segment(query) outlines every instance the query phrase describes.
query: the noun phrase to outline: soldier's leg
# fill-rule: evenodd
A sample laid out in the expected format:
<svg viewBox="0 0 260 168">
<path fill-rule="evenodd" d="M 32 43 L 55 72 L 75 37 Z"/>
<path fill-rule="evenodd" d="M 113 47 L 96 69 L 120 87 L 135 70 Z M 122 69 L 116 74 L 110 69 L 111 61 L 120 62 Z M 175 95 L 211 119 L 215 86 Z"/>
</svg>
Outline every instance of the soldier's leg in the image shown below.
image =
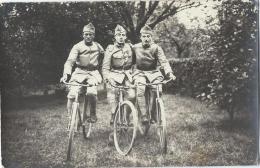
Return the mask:
<svg viewBox="0 0 260 168">
<path fill-rule="evenodd" d="M 72 106 L 72 104 L 77 94 L 83 93 L 82 92 L 82 87 L 78 86 L 69 86 L 69 91 L 67 97 L 68 98 L 67 105 L 67 110 L 69 115 L 70 115 Z"/>
<path fill-rule="evenodd" d="M 68 100 L 67 101 L 67 114 L 68 118 L 70 118 L 72 111 L 72 105 L 75 99 L 76 95 L 81 93 L 82 91 L 82 87 L 78 86 L 70 86 L 69 88 L 69 92 L 67 96 Z M 69 129 L 69 124 L 68 127 Z"/>
<path fill-rule="evenodd" d="M 146 99 L 145 90 L 146 86 L 145 85 L 141 85 L 137 87 L 137 92 L 136 99 L 137 97 L 138 106 L 142 116 L 142 120 L 144 123 L 148 121 L 147 114 L 146 103 Z M 139 76 L 141 77 L 136 78 L 135 83 L 140 83 L 138 82 L 145 83 L 146 83 L 146 78 L 143 76 Z"/>
<path fill-rule="evenodd" d="M 75 99 L 68 98 L 67 103 L 67 114 L 69 118 L 71 114 L 71 112 L 72 104 L 74 100 Z"/>
<path fill-rule="evenodd" d="M 125 99 L 131 101 L 134 105 L 136 101 L 135 89 L 133 88 L 129 88 L 128 90 L 127 88 L 125 95 Z M 131 112 L 131 110 L 127 105 L 127 110 L 126 108 L 127 114 L 127 119 L 129 119 L 129 116 Z M 131 85 L 130 81 L 126 80 L 128 81 L 125 81 L 125 86 L 129 86 Z"/>
<path fill-rule="evenodd" d="M 126 93 L 125 98 L 130 101 L 131 101 L 134 105 L 136 96 L 135 93 L 135 89 L 134 88 L 130 88 L 126 90 Z M 131 85 L 130 81 L 126 80 L 125 82 L 125 86 L 131 86 Z"/>
<path fill-rule="evenodd" d="M 151 105 L 151 116 L 152 122 L 157 121 L 156 106 L 156 96 L 157 92 L 156 94 L 157 90 L 155 85 L 153 86 L 152 87 L 150 91 L 151 97 L 151 103 L 150 101 Z M 160 83 L 159 88 L 159 94 L 161 97 L 162 91 L 162 86 Z M 154 80 L 153 83 L 156 83 L 161 81 L 161 79 L 157 79 L 159 80 Z"/>
<path fill-rule="evenodd" d="M 92 87 L 88 87 L 86 93 L 86 98 L 89 103 L 88 103 L 90 111 L 90 122 L 95 123 L 97 120 L 96 112 L 97 96 L 97 86 L 90 86 Z"/>
<path fill-rule="evenodd" d="M 118 102 L 118 89 L 117 89 L 113 87 L 109 84 L 107 86 L 107 97 L 109 105 L 111 110 L 111 114 L 110 125 L 113 125 L 114 122 L 115 112 Z"/>
</svg>

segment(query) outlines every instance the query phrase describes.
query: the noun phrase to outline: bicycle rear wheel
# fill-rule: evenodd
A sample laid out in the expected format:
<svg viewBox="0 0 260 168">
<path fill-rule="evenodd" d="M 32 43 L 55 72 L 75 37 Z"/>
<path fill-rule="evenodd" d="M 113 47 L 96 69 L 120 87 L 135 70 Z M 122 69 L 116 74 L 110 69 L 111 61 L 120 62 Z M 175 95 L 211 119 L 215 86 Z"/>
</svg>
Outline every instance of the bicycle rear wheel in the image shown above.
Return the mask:
<svg viewBox="0 0 260 168">
<path fill-rule="evenodd" d="M 162 99 L 157 99 L 157 107 L 158 113 L 157 113 L 158 115 L 157 122 L 158 126 L 157 124 L 157 129 L 159 137 L 160 145 L 160 150 L 162 154 L 166 154 L 167 152 L 167 135 L 166 120 L 165 111 Z"/>
<path fill-rule="evenodd" d="M 125 101 L 121 103 L 120 107 L 117 107 L 117 110 L 115 115 L 114 126 L 114 143 L 117 151 L 122 155 L 127 155 L 131 150 L 133 146 L 136 135 L 138 120 L 137 112 L 133 104 L 129 101 Z"/>
<path fill-rule="evenodd" d="M 67 152 L 67 161 L 71 160 L 72 146 L 74 134 L 74 132 L 77 126 L 76 123 L 76 119 L 78 111 L 79 104 L 74 102 L 72 106 L 72 113 L 70 122 L 69 135 L 68 143 Z"/>
</svg>

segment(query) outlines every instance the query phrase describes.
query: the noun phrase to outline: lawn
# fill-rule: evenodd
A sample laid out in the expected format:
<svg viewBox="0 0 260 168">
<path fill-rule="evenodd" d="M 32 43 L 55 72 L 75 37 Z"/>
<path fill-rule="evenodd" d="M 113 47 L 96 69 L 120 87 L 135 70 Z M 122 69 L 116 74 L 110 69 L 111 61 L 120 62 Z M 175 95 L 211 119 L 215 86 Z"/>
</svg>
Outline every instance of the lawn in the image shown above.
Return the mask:
<svg viewBox="0 0 260 168">
<path fill-rule="evenodd" d="M 226 113 L 213 106 L 209 107 L 198 101 L 191 98 L 168 94 L 164 96 L 164 100 L 167 117 L 168 145 L 168 152 L 165 156 L 159 155 L 158 140 L 154 129 L 151 129 L 146 137 L 138 135 L 132 151 L 128 156 L 122 156 L 117 153 L 115 147 L 108 146 L 108 136 L 112 129 L 109 125 L 109 120 L 110 116 L 109 107 L 106 100 L 102 100 L 98 102 L 97 110 L 98 114 L 98 121 L 94 126 L 93 133 L 88 141 L 82 138 L 82 134 L 78 133 L 74 139 L 74 150 L 72 162 L 65 162 L 66 155 L 67 135 L 66 129 L 67 121 L 65 106 L 66 102 L 65 97 L 58 97 L 38 98 L 16 102 L 8 103 L 9 107 L 2 111 L 2 151 L 3 165 L 7 168 L 56 168 L 75 167 L 79 168 L 88 167 L 123 167 L 156 166 L 209 166 L 214 165 L 218 166 L 229 165 L 256 165 L 256 132 L 248 115 L 239 115 L 233 122 L 229 121 Z"/>
</svg>

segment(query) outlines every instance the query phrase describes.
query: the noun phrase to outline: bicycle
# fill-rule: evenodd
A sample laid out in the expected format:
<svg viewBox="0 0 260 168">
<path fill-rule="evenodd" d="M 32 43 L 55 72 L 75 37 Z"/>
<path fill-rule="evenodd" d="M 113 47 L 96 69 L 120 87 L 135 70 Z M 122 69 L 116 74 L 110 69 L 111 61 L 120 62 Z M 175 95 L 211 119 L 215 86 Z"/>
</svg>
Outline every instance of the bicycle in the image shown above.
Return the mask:
<svg viewBox="0 0 260 168">
<path fill-rule="evenodd" d="M 67 151 L 67 161 L 71 160 L 72 150 L 72 145 L 74 134 L 74 132 L 78 131 L 80 126 L 82 127 L 83 137 L 86 139 L 90 137 L 91 130 L 92 126 L 92 123 L 90 122 L 85 122 L 89 117 L 86 115 L 85 110 L 87 108 L 85 103 L 85 99 L 86 97 L 84 95 L 84 104 L 82 113 L 80 110 L 79 103 L 79 94 L 80 96 L 79 90 L 78 90 L 73 103 L 72 106 L 70 114 L 70 119 L 68 124 L 69 134 L 68 144 Z M 94 85 L 77 84 L 73 83 L 69 83 L 65 81 L 62 82 L 65 84 L 71 86 L 78 86 L 89 87 Z"/>
<path fill-rule="evenodd" d="M 172 80 L 173 79 L 168 79 L 170 80 L 165 80 L 160 82 L 154 83 L 142 83 L 140 82 L 136 84 L 137 86 L 140 85 L 145 85 L 149 87 L 156 85 L 156 97 L 155 101 L 156 109 L 155 123 L 154 124 L 157 129 L 159 137 L 160 145 L 160 149 L 163 154 L 166 154 L 167 152 L 167 136 L 166 119 L 164 105 L 162 99 L 160 98 L 159 87 L 160 84 L 165 84 Z M 140 132 L 143 133 L 141 134 L 147 135 L 149 129 L 152 123 L 151 122 L 152 117 L 151 112 L 151 108 L 152 106 L 151 103 L 150 104 L 152 96 L 151 98 L 150 94 L 147 96 L 149 97 L 148 102 L 148 122 L 145 126 L 144 124 L 144 130 Z M 139 102 L 135 103 L 138 104 L 138 103 Z M 151 92 L 147 92 L 149 93 Z"/>
<path fill-rule="evenodd" d="M 114 119 L 113 130 L 114 142 L 116 149 L 119 153 L 120 154 L 125 156 L 126 155 L 130 152 L 133 146 L 135 138 L 136 138 L 138 122 L 138 117 L 137 112 L 134 105 L 131 101 L 125 100 L 123 98 L 123 91 L 126 89 L 132 88 L 131 87 L 115 85 L 109 82 L 108 82 L 111 86 L 119 89 L 119 99 L 118 104 L 115 110 L 115 114 Z"/>
</svg>

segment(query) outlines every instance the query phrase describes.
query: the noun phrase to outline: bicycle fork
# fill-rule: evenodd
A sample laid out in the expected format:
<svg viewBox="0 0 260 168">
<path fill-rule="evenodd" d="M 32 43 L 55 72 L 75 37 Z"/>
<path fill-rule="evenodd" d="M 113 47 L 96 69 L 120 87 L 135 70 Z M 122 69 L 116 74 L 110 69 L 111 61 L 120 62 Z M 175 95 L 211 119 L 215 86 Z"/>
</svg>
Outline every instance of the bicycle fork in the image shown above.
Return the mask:
<svg viewBox="0 0 260 168">
<path fill-rule="evenodd" d="M 156 108 L 156 113 L 157 123 L 160 124 L 161 122 L 161 118 L 159 110 L 159 104 L 158 100 L 160 97 L 159 89 L 159 85 L 156 85 L 156 98 L 155 102 Z"/>
<path fill-rule="evenodd" d="M 121 111 L 123 111 L 121 109 L 121 105 L 123 101 L 123 96 L 121 88 L 119 90 L 119 97 L 118 110 L 118 116 L 120 123 L 119 122 L 120 126 L 122 123 L 121 122 L 123 121 L 122 118 L 123 120 L 122 116 L 123 118 L 122 114 L 123 115 Z"/>
</svg>

